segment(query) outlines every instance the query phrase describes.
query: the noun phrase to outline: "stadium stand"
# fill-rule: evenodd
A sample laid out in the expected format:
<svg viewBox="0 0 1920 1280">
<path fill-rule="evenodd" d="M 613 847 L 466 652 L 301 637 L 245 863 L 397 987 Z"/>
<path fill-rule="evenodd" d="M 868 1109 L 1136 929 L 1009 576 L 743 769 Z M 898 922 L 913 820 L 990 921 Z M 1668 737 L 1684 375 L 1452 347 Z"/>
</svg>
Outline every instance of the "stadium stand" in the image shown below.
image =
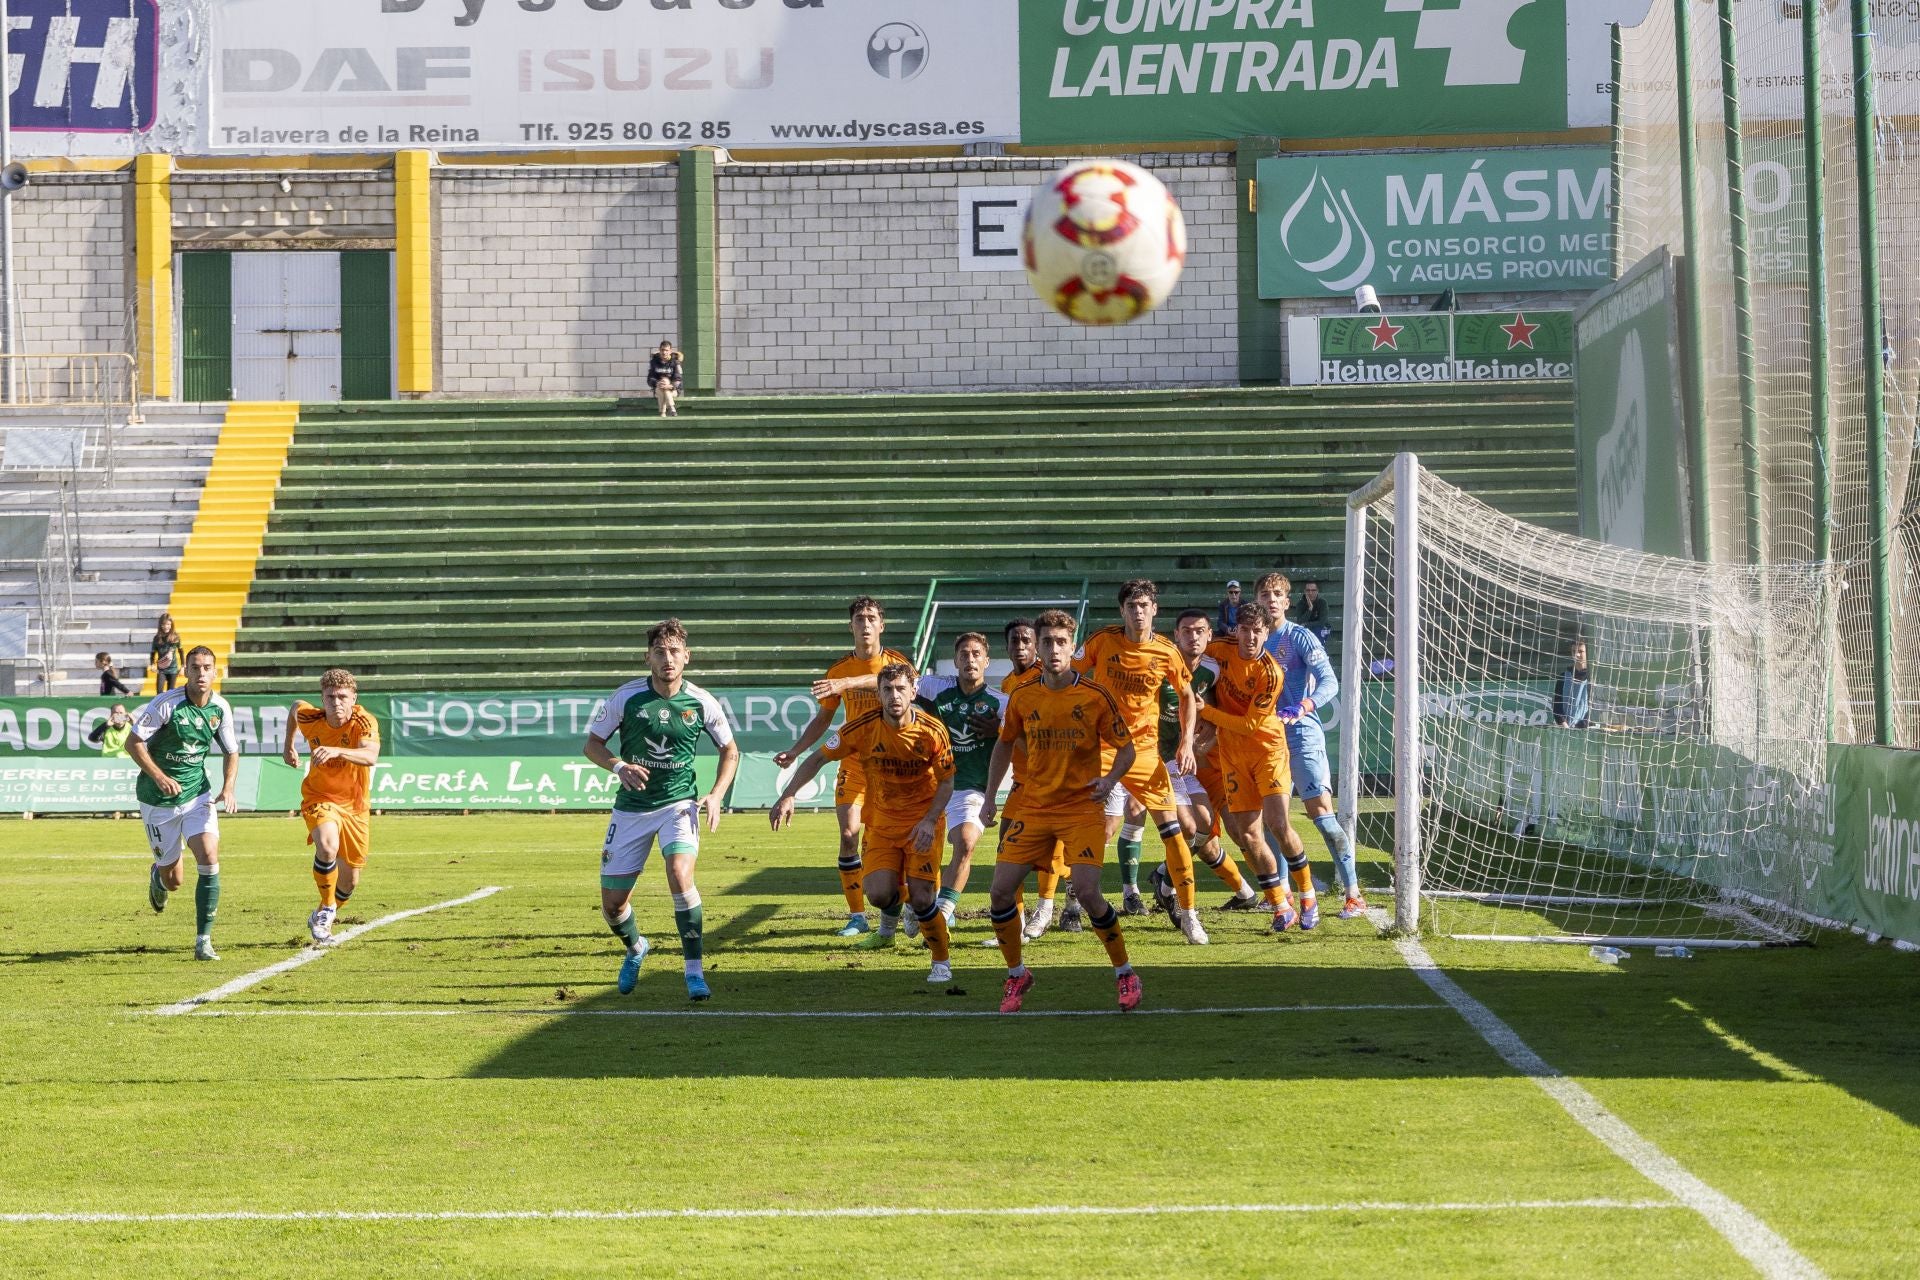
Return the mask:
<svg viewBox="0 0 1920 1280">
<path fill-rule="evenodd" d="M 79 570 L 72 578 L 73 611 L 60 633 L 50 694 L 91 697 L 99 689 L 92 659 L 98 650 L 114 654 L 129 685 L 139 685 L 155 618 L 166 610 L 179 560 L 194 520 L 220 429 L 220 406 L 154 404 L 144 407 L 144 421 L 117 425 L 112 473 L 107 472 L 98 449 L 90 449 L 78 477 Z M 49 473 L 12 477 L 0 490 L 0 511 L 41 512 L 54 510 L 59 500 L 57 479 Z M 0 608 L 26 608 L 36 616 L 29 643 L 39 647 L 37 586 L 30 566 L 0 566 Z M 7 430 L 62 422 L 56 413 L 9 418 Z"/>
<path fill-rule="evenodd" d="M 1274 567 L 1320 577 L 1338 613 L 1344 495 L 1402 449 L 1415 448 L 1429 467 L 1516 517 L 1571 529 L 1574 516 L 1570 397 L 1558 383 L 1436 391 L 1325 388 L 977 395 L 727 398 L 688 405 L 686 416 L 663 426 L 650 406 L 606 401 L 308 406 L 302 411 L 224 688 L 240 694 L 283 690 L 338 662 L 354 668 L 364 690 L 595 688 L 636 667 L 645 625 L 673 612 L 692 630 L 699 679 L 732 684 L 804 684 L 846 648 L 845 601 L 859 591 L 881 596 L 891 607 L 889 640 L 906 646 L 931 577 L 949 575 L 1089 575 L 1101 618 L 1107 581 L 1147 572 L 1163 583 L 1163 610 L 1193 602 L 1212 611 L 1222 581 Z"/>
</svg>

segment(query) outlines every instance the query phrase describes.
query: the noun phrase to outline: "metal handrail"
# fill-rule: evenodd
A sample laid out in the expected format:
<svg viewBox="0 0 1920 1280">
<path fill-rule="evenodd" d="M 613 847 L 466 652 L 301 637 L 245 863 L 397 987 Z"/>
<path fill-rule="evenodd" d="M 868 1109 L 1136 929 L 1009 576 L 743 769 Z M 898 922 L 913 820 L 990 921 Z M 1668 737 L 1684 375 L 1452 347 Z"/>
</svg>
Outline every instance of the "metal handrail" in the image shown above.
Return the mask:
<svg viewBox="0 0 1920 1280">
<path fill-rule="evenodd" d="M 119 425 L 141 421 L 135 356 L 124 352 L 37 352 L 0 355 L 0 387 L 9 388 L 8 407 L 50 408 L 95 407 L 101 409 L 100 465 L 110 479 L 114 473 Z"/>
<path fill-rule="evenodd" d="M 941 588 L 973 585 L 1002 586 L 1012 584 L 1028 584 L 1062 587 L 1075 581 L 1063 575 L 1007 575 L 940 577 L 931 579 L 916 628 L 912 651 L 915 669 L 926 671 L 937 634 L 937 617 L 942 606 L 987 608 L 1042 607 L 1072 608 L 1078 626 L 1084 623 L 1088 601 L 1089 578 L 1078 579 L 1077 595 L 1071 589 L 1056 596 L 1043 598 L 1036 596 L 1005 598 L 940 600 L 939 595 Z"/>
</svg>

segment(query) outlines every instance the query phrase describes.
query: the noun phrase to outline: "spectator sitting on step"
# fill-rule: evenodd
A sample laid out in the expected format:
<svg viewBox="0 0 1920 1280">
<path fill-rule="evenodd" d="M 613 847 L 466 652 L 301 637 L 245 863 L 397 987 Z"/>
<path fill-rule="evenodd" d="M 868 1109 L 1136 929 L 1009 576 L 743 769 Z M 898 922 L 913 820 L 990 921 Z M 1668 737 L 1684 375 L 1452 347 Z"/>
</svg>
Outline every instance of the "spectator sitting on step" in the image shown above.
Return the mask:
<svg viewBox="0 0 1920 1280">
<path fill-rule="evenodd" d="M 158 621 L 155 634 L 151 642 L 148 668 L 156 677 L 156 692 L 167 692 L 180 680 L 184 661 L 183 643 L 170 613 L 163 613 Z"/>
<path fill-rule="evenodd" d="M 102 755 L 106 757 L 128 757 L 125 744 L 131 732 L 131 719 L 125 704 L 117 703 L 112 706 L 108 717 L 93 728 L 87 737 L 89 742 L 100 746 Z"/>
<path fill-rule="evenodd" d="M 129 695 L 134 692 L 117 675 L 112 657 L 109 653 L 103 651 L 96 654 L 95 662 L 100 678 L 100 696 Z"/>
<path fill-rule="evenodd" d="M 1226 585 L 1226 593 L 1218 608 L 1215 620 L 1215 634 L 1231 633 L 1237 629 L 1237 622 L 1241 601 L 1241 583 L 1237 580 L 1229 580 Z"/>
<path fill-rule="evenodd" d="M 1319 585 L 1316 580 L 1306 580 L 1302 585 L 1302 597 L 1294 611 L 1295 615 L 1294 621 L 1310 630 L 1324 643 L 1330 637 L 1330 629 L 1326 622 L 1326 604 L 1319 592 Z"/>
<path fill-rule="evenodd" d="M 647 382 L 655 394 L 661 417 L 677 416 L 675 398 L 683 386 L 683 359 L 670 340 L 662 340 L 650 360 Z"/>
</svg>

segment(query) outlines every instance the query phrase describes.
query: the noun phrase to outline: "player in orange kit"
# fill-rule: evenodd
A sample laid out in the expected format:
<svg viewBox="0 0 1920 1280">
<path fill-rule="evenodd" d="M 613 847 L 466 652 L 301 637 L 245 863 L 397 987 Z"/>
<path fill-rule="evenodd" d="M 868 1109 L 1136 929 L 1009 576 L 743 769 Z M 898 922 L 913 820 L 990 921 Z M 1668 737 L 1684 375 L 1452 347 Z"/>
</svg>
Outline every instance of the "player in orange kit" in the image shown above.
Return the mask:
<svg viewBox="0 0 1920 1280">
<path fill-rule="evenodd" d="M 820 707 L 790 748 L 775 755 L 775 764 L 785 770 L 823 737 L 836 712 L 845 704 L 845 725 L 878 708 L 879 700 L 872 679 L 882 668 L 895 663 L 910 663 L 906 655 L 883 647 L 880 639 L 885 623 L 883 606 L 871 596 L 859 596 L 849 603 L 849 628 L 854 640 L 853 652 L 836 661 L 811 689 Z M 835 785 L 835 804 L 840 826 L 838 870 L 849 913 L 847 923 L 836 932 L 840 937 L 853 937 L 870 931 L 862 885 L 861 835 L 864 782 L 861 763 L 853 757 L 841 761 Z"/>
<path fill-rule="evenodd" d="M 291 709 L 284 736 L 282 756 L 286 764 L 297 769 L 296 732 L 309 744 L 310 767 L 302 782 L 302 815 L 314 850 L 313 875 L 319 890 L 319 906 L 309 917 L 308 926 L 314 942 L 328 942 L 338 910 L 354 893 L 369 849 L 370 775 L 381 748 L 376 718 L 357 703 L 357 682 L 351 671 L 333 667 L 321 674 L 321 707 L 298 700 Z"/>
</svg>

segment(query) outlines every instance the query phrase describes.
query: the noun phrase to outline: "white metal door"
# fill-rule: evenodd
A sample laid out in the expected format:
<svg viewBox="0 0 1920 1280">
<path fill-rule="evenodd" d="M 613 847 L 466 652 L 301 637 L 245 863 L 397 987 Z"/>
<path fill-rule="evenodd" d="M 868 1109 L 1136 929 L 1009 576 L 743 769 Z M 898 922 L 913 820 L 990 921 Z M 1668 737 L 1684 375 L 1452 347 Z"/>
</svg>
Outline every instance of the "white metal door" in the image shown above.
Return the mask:
<svg viewBox="0 0 1920 1280">
<path fill-rule="evenodd" d="M 318 251 L 235 252 L 231 277 L 234 324 L 232 351 L 233 394 L 236 400 L 337 401 L 341 395 L 340 266 L 338 253 Z"/>
</svg>

